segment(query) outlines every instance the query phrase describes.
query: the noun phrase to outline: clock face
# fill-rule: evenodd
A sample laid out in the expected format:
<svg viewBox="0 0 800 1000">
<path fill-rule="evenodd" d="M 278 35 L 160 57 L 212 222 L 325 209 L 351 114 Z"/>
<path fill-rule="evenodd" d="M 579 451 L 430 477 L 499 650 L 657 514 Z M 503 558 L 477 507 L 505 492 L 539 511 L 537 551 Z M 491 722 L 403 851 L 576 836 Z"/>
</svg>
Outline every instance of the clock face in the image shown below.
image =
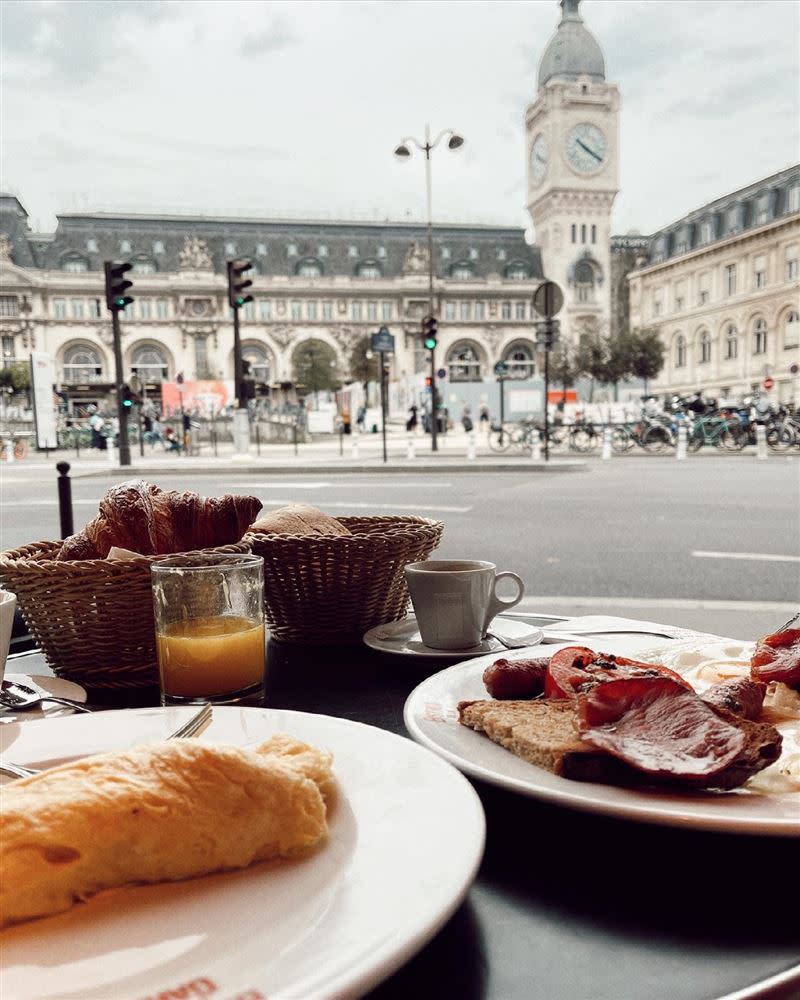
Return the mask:
<svg viewBox="0 0 800 1000">
<path fill-rule="evenodd" d="M 573 169 L 580 173 L 586 174 L 595 172 L 604 164 L 607 152 L 606 141 L 604 134 L 597 126 L 587 123 L 575 125 L 568 134 L 566 148 L 567 158 Z"/>
<path fill-rule="evenodd" d="M 542 181 L 546 173 L 549 153 L 547 141 L 543 133 L 539 133 L 535 138 L 531 148 L 530 165 L 530 172 L 533 183 L 538 185 Z"/>
</svg>

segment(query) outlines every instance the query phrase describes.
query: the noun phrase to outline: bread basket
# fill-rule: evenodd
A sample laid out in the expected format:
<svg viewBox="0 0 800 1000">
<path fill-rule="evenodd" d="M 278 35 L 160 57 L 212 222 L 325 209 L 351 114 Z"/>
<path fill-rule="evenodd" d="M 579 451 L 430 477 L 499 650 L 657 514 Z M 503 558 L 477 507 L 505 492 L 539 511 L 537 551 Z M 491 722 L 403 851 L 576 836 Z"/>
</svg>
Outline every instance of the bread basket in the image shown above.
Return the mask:
<svg viewBox="0 0 800 1000">
<path fill-rule="evenodd" d="M 402 618 L 407 612 L 408 595 L 403 569 L 410 563 L 428 558 L 439 542 L 443 531 L 443 522 L 411 516 L 370 516 L 366 517 L 342 517 L 337 519 L 351 531 L 350 535 L 291 535 L 256 532 L 243 536 L 252 552 L 264 558 L 265 614 L 270 637 L 279 641 L 311 644 L 358 641 L 366 630 L 375 625 Z"/>
<path fill-rule="evenodd" d="M 55 560 L 62 542 L 40 541 L 0 554 L 0 585 L 16 594 L 19 607 L 34 639 L 57 676 L 76 682 L 91 691 L 119 691 L 157 687 L 159 682 L 156 654 L 150 568 L 152 562 L 164 556 L 143 556 L 128 560 Z M 248 551 L 248 546 L 241 542 L 202 550 L 209 553 L 240 553 Z"/>
</svg>

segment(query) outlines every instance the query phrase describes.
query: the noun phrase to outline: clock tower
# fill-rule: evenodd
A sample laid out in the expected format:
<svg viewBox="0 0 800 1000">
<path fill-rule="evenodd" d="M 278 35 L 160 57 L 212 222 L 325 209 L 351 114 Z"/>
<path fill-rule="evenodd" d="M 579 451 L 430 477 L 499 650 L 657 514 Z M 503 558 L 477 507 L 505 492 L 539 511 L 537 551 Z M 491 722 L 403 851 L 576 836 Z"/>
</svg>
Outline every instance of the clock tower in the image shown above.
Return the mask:
<svg viewBox="0 0 800 1000">
<path fill-rule="evenodd" d="M 580 0 L 560 0 L 561 19 L 540 60 L 537 97 L 525 112 L 526 131 L 528 208 L 535 228 L 535 239 L 540 248 L 545 276 L 562 287 L 566 303 L 560 315 L 562 338 L 574 344 L 582 333 L 609 333 L 611 288 L 610 273 L 610 213 L 618 188 L 618 131 L 619 89 L 606 81 L 604 57 L 597 41 L 586 27 L 579 11 Z"/>
</svg>

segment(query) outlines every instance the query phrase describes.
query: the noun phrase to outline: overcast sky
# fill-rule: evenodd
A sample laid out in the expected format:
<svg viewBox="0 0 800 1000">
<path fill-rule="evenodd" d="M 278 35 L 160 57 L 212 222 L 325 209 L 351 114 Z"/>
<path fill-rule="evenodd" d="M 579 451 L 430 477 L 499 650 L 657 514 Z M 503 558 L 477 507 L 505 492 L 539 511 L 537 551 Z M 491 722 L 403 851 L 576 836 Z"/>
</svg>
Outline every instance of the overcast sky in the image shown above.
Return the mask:
<svg viewBox="0 0 800 1000">
<path fill-rule="evenodd" d="M 421 158 L 399 161 L 391 153 L 401 137 L 449 127 L 464 133 L 467 143 L 457 154 L 438 147 L 433 160 L 434 219 L 526 225 L 524 111 L 535 96 L 538 60 L 561 15 L 556 0 L 505 2 L 354 2 L 190 0 L 3 0 L 2 187 L 20 196 L 35 228 L 52 229 L 58 211 L 97 210 L 333 218 L 424 219 L 424 172 Z M 651 232 L 705 202 L 800 160 L 800 6 L 793 0 L 583 0 L 581 14 L 605 51 L 607 78 L 621 86 L 621 190 L 614 207 L 614 230 Z"/>
</svg>

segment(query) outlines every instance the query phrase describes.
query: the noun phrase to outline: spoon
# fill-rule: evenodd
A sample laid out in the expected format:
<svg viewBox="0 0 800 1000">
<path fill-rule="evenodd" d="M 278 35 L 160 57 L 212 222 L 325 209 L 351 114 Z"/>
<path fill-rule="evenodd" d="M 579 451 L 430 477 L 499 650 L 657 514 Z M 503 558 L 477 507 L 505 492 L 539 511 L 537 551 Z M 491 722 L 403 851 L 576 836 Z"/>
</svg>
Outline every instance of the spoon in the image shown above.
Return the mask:
<svg viewBox="0 0 800 1000">
<path fill-rule="evenodd" d="M 53 696 L 45 692 L 37 691 L 19 682 L 3 681 L 2 688 L 0 692 L 0 707 L 13 710 L 22 711 L 38 706 L 44 701 L 57 703 L 71 708 L 76 711 L 89 713 L 93 710 L 81 703 L 70 699 Z"/>
<path fill-rule="evenodd" d="M 535 629 L 523 636 L 519 637 L 503 637 L 496 633 L 488 630 L 484 634 L 483 639 L 493 639 L 498 642 L 507 649 L 517 649 L 537 645 L 541 642 L 543 637 L 541 629 Z"/>
</svg>

